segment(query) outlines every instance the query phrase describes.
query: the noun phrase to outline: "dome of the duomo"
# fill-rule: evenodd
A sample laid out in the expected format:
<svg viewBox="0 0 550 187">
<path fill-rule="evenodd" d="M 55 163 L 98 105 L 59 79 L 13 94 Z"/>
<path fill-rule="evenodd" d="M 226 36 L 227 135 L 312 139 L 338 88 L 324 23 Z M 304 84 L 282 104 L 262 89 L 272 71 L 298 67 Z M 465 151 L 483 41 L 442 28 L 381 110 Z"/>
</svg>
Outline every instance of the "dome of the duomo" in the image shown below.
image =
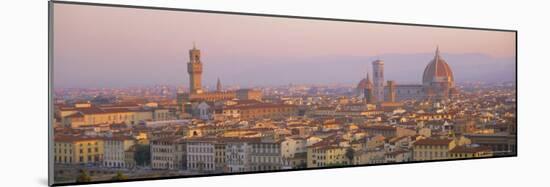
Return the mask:
<svg viewBox="0 0 550 187">
<path fill-rule="evenodd" d="M 453 71 L 449 65 L 441 56 L 438 47 L 437 48 L 434 57 L 426 66 L 422 75 L 422 84 L 408 84 L 400 85 L 394 81 L 388 81 L 384 85 L 383 68 L 384 64 L 379 61 L 374 61 L 373 66 L 374 80 L 372 83 L 367 72 L 366 78 L 361 79 L 357 85 L 357 89 L 356 90 L 359 97 L 367 103 L 373 103 L 389 101 L 390 102 L 408 100 L 412 99 L 417 100 L 445 100 L 455 97 L 459 94 L 459 90 L 455 86 Z M 379 95 L 377 94 L 383 92 Z"/>
<path fill-rule="evenodd" d="M 358 90 L 362 90 L 367 88 L 368 84 L 368 82 L 366 78 L 363 79 L 358 83 L 357 88 Z"/>
<path fill-rule="evenodd" d="M 437 47 L 436 52 L 434 59 L 426 66 L 426 67 L 423 74 L 423 81 L 422 81 L 424 85 L 429 85 L 435 83 L 448 83 L 453 84 L 454 82 L 454 78 L 453 73 L 450 67 L 446 62 L 440 55 L 439 53 L 439 49 Z"/>
<path fill-rule="evenodd" d="M 373 86 L 369 76 L 367 72 L 367 77 L 362 79 L 358 84 L 357 86 L 357 90 L 363 90 L 368 88 L 372 88 L 372 86 Z"/>
<path fill-rule="evenodd" d="M 356 91 L 359 96 L 363 96 L 363 92 L 367 89 L 372 89 L 373 87 L 373 85 L 368 74 L 368 72 L 366 78 L 363 78 L 358 84 L 356 88 Z"/>
</svg>

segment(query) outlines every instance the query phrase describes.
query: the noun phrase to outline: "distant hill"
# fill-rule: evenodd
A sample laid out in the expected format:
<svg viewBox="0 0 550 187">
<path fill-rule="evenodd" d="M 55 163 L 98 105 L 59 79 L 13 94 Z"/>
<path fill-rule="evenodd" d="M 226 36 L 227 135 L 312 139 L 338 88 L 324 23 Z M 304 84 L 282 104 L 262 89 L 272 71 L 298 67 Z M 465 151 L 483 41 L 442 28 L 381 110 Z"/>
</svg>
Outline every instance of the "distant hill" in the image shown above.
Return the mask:
<svg viewBox="0 0 550 187">
<path fill-rule="evenodd" d="M 204 81 L 207 85 L 215 83 L 216 77 L 222 77 L 222 83 L 247 86 L 254 85 L 278 85 L 292 83 L 355 83 L 365 76 L 367 69 L 372 72 L 371 62 L 378 58 L 385 62 L 385 80 L 396 80 L 398 84 L 415 83 L 420 83 L 425 66 L 433 59 L 433 53 L 422 53 L 420 54 L 389 54 L 377 56 L 325 56 L 302 58 L 283 57 L 275 59 L 265 58 L 244 58 L 224 59 L 223 63 L 214 59 L 210 62 L 205 63 Z M 452 68 L 457 82 L 470 81 L 498 82 L 515 80 L 515 58 L 495 58 L 487 55 L 471 53 L 467 54 L 450 54 L 442 53 L 442 56 Z"/>
</svg>

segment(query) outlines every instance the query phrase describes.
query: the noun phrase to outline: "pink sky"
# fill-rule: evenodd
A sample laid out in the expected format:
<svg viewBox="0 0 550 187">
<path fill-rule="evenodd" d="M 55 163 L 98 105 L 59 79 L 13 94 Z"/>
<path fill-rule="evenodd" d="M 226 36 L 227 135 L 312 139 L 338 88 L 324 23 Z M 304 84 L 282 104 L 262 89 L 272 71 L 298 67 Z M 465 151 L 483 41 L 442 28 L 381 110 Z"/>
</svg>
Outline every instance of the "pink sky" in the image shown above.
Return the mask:
<svg viewBox="0 0 550 187">
<path fill-rule="evenodd" d="M 139 9 L 56 4 L 54 8 L 54 80 L 56 84 L 68 86 L 87 85 L 103 85 L 99 82 L 115 82 L 121 78 L 120 84 L 125 84 L 120 75 L 135 78 L 137 74 L 153 75 L 152 71 L 161 71 L 165 68 L 186 66 L 187 52 L 195 41 L 203 53 L 205 63 L 229 63 L 236 61 L 243 63 L 253 63 L 268 59 L 285 57 L 304 58 L 327 56 L 373 56 L 400 53 L 404 54 L 425 53 L 433 53 L 435 46 L 439 45 L 443 52 L 456 54 L 467 53 L 485 54 L 497 58 L 515 58 L 515 33 L 509 32 L 441 28 L 363 23 L 250 16 Z M 180 82 L 185 83 L 187 76 L 184 68 L 180 74 L 168 74 L 164 79 L 186 79 Z M 80 70 L 99 73 L 76 73 Z M 162 80 L 156 81 L 150 83 L 162 83 Z"/>
</svg>

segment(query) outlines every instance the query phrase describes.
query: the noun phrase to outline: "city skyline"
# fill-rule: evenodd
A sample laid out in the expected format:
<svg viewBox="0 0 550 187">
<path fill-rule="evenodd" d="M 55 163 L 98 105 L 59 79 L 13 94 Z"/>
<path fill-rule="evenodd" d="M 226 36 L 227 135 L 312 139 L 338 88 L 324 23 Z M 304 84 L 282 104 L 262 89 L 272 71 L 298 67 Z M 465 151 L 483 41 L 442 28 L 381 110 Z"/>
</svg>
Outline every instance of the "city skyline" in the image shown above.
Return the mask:
<svg viewBox="0 0 550 187">
<path fill-rule="evenodd" d="M 498 65 L 505 66 L 504 71 L 495 73 L 506 74 L 515 71 L 515 33 L 505 32 L 391 25 L 310 20 L 181 12 L 159 12 L 154 10 L 128 9 L 113 11 L 111 7 L 76 7 L 72 5 L 56 5 L 57 11 L 55 15 L 59 17 L 54 24 L 55 35 L 54 48 L 54 84 L 58 87 L 73 87 L 77 88 L 102 87 L 113 88 L 163 84 L 172 85 L 182 85 L 188 81 L 185 71 L 186 52 L 195 40 L 199 49 L 204 51 L 203 60 L 208 73 L 204 75 L 205 85 L 214 86 L 218 76 L 225 85 L 239 85 L 245 87 L 268 85 L 305 84 L 316 84 L 353 83 L 364 74 L 369 63 L 378 57 L 387 62 L 388 71 L 387 76 L 402 83 L 417 79 L 419 70 L 398 68 L 404 64 L 415 66 L 426 66 L 435 46 L 440 45 L 451 66 L 467 66 L 454 68 L 465 77 L 457 77 L 457 82 L 468 81 L 488 81 L 501 80 L 503 75 L 487 75 L 481 70 Z M 339 74 L 334 73 L 329 80 L 324 69 L 311 71 L 310 63 L 327 64 L 327 69 L 339 64 L 349 64 L 349 68 L 342 68 Z M 417 38 L 416 40 L 385 40 L 376 38 L 396 37 Z M 272 73 L 259 74 L 255 71 L 264 67 L 273 69 Z M 142 11 L 149 17 L 144 20 L 136 20 Z M 235 25 L 235 20 L 245 20 L 247 26 Z M 472 64 L 489 64 L 470 71 Z M 105 24 L 99 22 L 103 16 L 112 16 Z M 287 39 L 285 40 L 265 41 L 276 36 Z M 299 73 L 304 71 L 315 72 L 305 77 Z M 339 37 L 344 33 L 349 36 L 351 31 L 356 34 L 352 37 Z M 276 76 L 282 71 L 289 75 L 283 78 Z M 192 24 L 192 20 L 200 17 L 200 24 Z M 120 28 L 131 28 L 132 32 L 128 33 Z M 124 27 L 118 26 L 122 18 L 125 22 Z M 274 29 L 280 32 L 275 35 L 268 28 Z M 243 67 L 238 70 L 229 68 L 236 66 Z M 312 32 L 321 29 L 331 32 Z M 241 30 L 247 30 L 247 34 L 241 34 Z M 389 36 L 379 35 L 385 31 Z M 214 25 L 215 20 L 223 23 Z M 262 76 L 268 80 L 259 81 Z M 451 37 L 458 41 L 448 41 Z M 80 70 L 85 66 L 88 71 Z M 407 51 L 402 46 L 409 46 Z"/>
<path fill-rule="evenodd" d="M 173 11 L 56 4 L 54 12 L 53 79 L 50 120 L 50 180 L 55 184 L 73 184 L 150 179 L 169 177 L 200 176 L 342 167 L 517 156 L 517 100 L 515 46 L 515 32 L 477 30 L 265 17 Z"/>
</svg>

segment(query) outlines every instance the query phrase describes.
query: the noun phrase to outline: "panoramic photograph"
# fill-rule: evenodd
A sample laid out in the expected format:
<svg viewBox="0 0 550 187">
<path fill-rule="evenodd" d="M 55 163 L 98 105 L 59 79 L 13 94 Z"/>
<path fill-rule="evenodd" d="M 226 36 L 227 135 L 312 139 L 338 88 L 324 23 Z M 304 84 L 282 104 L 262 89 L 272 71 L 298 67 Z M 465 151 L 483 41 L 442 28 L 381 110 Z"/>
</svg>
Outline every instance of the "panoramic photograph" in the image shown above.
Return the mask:
<svg viewBox="0 0 550 187">
<path fill-rule="evenodd" d="M 517 156 L 517 115 L 516 32 L 507 31 L 364 22 L 216 13 L 208 12 L 84 5 L 55 3 L 51 15 L 51 85 L 50 158 L 54 184 L 70 184 L 281 171 L 422 162 Z"/>
</svg>

